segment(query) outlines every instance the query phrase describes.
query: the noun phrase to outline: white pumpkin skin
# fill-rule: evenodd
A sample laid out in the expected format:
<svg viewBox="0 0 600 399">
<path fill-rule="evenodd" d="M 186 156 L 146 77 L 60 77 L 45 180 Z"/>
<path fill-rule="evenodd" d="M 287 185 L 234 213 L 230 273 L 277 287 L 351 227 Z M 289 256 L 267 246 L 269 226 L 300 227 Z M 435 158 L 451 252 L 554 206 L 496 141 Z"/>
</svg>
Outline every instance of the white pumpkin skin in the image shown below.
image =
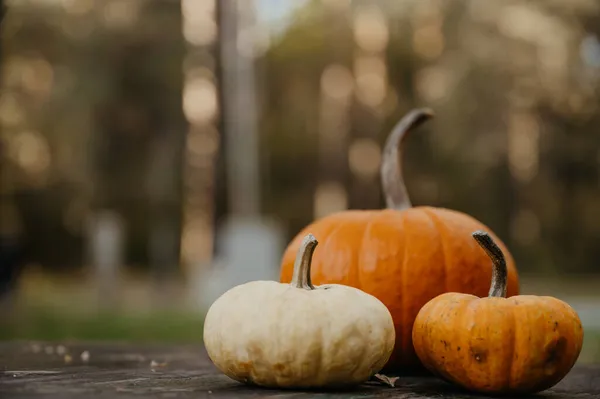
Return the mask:
<svg viewBox="0 0 600 399">
<path fill-rule="evenodd" d="M 295 266 L 305 274 L 288 285 L 272 281 L 254 281 L 234 287 L 225 293 L 213 303 L 206 316 L 204 328 L 204 343 L 211 360 L 224 374 L 237 381 L 268 387 L 298 388 L 336 387 L 361 384 L 366 381 L 384 366 L 392 353 L 395 340 L 394 326 L 390 312 L 378 299 L 358 289 L 341 285 L 311 286 L 309 277 L 311 256 L 317 241 L 309 234 L 301 247 Z"/>
</svg>

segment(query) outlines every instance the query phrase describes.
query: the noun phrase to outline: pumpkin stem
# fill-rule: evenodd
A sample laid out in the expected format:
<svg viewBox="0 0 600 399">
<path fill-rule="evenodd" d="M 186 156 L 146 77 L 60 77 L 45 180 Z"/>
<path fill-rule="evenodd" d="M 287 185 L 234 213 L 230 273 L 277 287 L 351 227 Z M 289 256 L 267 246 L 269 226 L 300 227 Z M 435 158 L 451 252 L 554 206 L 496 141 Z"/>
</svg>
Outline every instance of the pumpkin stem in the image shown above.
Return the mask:
<svg viewBox="0 0 600 399">
<path fill-rule="evenodd" d="M 403 180 L 401 164 L 401 154 L 400 147 L 404 138 L 408 132 L 434 116 L 433 110 L 427 108 L 413 109 L 407 114 L 397 123 L 388 137 L 385 144 L 380 171 L 383 191 L 386 198 L 386 202 L 387 208 L 401 210 L 410 208 L 412 205 Z"/>
<path fill-rule="evenodd" d="M 485 251 L 492 261 L 493 265 L 492 274 L 492 281 L 488 296 L 491 297 L 506 297 L 507 289 L 507 267 L 504 255 L 502 251 L 490 236 L 489 234 L 480 230 L 472 233 L 472 236 Z"/>
<path fill-rule="evenodd" d="M 311 290 L 315 289 L 311 282 L 311 276 L 310 278 L 312 257 L 318 242 L 312 234 L 308 234 L 303 240 L 297 254 L 294 265 L 291 283 L 293 287 Z"/>
</svg>

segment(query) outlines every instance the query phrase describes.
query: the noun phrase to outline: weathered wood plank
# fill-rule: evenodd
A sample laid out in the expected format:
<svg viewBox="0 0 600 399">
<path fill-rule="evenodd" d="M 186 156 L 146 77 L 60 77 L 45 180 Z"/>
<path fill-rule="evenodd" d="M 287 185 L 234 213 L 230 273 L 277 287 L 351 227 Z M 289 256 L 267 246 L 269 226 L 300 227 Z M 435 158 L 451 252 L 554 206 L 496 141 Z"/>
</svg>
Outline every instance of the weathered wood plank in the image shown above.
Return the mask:
<svg viewBox="0 0 600 399">
<path fill-rule="evenodd" d="M 45 343 L 0 343 L 0 397 L 23 398 L 85 398 L 89 397 L 126 399 L 144 396 L 150 398 L 242 398 L 258 397 L 291 399 L 314 398 L 382 398 L 410 399 L 445 398 L 451 399 L 483 397 L 469 394 L 434 378 L 420 377 L 402 377 L 394 389 L 371 385 L 365 385 L 348 392 L 300 392 L 271 390 L 252 388 L 237 383 L 218 372 L 209 360 L 202 346 L 160 346 L 127 344 Z M 576 367 L 558 386 L 533 397 L 540 398 L 557 399 L 600 398 L 600 365 L 581 365 Z"/>
</svg>

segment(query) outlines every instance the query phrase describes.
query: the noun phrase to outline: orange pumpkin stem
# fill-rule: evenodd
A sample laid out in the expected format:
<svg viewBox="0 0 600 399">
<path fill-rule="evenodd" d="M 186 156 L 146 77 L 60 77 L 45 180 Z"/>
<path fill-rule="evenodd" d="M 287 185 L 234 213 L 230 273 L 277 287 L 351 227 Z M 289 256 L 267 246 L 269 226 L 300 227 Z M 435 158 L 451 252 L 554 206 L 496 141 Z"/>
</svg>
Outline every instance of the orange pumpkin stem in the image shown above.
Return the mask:
<svg viewBox="0 0 600 399">
<path fill-rule="evenodd" d="M 492 280 L 490 290 L 488 296 L 491 297 L 506 297 L 507 289 L 507 267 L 504 255 L 502 251 L 490 236 L 489 234 L 480 230 L 472 233 L 472 236 L 485 251 L 492 261 L 493 265 L 492 274 Z"/>
<path fill-rule="evenodd" d="M 401 160 L 401 145 L 404 138 L 409 131 L 417 127 L 434 116 L 433 111 L 427 108 L 414 109 L 404 116 L 394 127 L 385 144 L 380 171 L 383 191 L 386 198 L 386 202 L 387 208 L 399 210 L 407 209 L 413 207 L 406 189 L 402 175 Z"/>
<path fill-rule="evenodd" d="M 311 282 L 311 268 L 312 256 L 318 244 L 318 242 L 312 234 L 308 234 L 303 240 L 299 249 L 295 261 L 293 271 L 293 276 L 290 284 L 294 287 L 304 289 L 311 290 L 315 289 Z"/>
</svg>

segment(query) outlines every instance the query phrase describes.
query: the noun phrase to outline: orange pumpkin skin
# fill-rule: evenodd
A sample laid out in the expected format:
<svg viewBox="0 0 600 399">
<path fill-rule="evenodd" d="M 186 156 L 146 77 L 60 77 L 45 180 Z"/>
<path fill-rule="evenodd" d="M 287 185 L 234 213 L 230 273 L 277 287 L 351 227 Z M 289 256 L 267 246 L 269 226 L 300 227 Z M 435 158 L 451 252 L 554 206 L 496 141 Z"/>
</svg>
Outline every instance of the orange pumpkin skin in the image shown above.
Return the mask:
<svg viewBox="0 0 600 399">
<path fill-rule="evenodd" d="M 507 298 L 480 298 L 470 295 L 455 293 L 445 293 L 429 302 L 422 308 L 415 321 L 413 332 L 413 343 L 417 354 L 427 368 L 444 379 L 474 391 L 485 393 L 521 394 L 539 392 L 555 385 L 568 373 L 579 356 L 583 340 L 583 330 L 579 317 L 569 305 L 555 298 L 524 295 Z"/>
<path fill-rule="evenodd" d="M 412 337 L 413 323 L 420 309 L 430 300 L 440 294 L 453 291 L 482 296 L 487 294 L 492 273 L 487 256 L 469 236 L 472 231 L 487 228 L 475 219 L 463 213 L 442 208 L 424 207 L 415 207 L 399 211 L 391 209 L 379 210 L 355 210 L 340 212 L 318 220 L 303 229 L 291 242 L 284 253 L 281 264 L 280 282 L 291 282 L 294 261 L 303 237 L 310 232 L 322 242 L 313 255 L 312 280 L 314 284 L 344 284 L 358 288 L 376 297 L 386 305 L 393 317 L 396 333 L 395 350 L 383 371 L 390 372 L 413 372 L 422 367 L 413 347 Z M 493 236 L 507 255 L 508 271 L 508 295 L 516 295 L 520 292 L 517 271 L 512 258 L 500 240 Z"/>
<path fill-rule="evenodd" d="M 506 282 L 506 268 L 502 252 L 484 232 L 475 232 L 483 236 L 485 250 L 493 248 L 494 276 L 489 297 L 482 298 L 462 293 L 445 293 L 429 301 L 419 312 L 414 323 L 412 335 L 415 351 L 427 369 L 449 382 L 457 384 L 472 391 L 497 394 L 527 394 L 542 391 L 558 383 L 574 365 L 580 353 L 583 342 L 583 328 L 577 313 L 566 303 L 553 297 L 526 295 L 505 298 Z"/>
</svg>

